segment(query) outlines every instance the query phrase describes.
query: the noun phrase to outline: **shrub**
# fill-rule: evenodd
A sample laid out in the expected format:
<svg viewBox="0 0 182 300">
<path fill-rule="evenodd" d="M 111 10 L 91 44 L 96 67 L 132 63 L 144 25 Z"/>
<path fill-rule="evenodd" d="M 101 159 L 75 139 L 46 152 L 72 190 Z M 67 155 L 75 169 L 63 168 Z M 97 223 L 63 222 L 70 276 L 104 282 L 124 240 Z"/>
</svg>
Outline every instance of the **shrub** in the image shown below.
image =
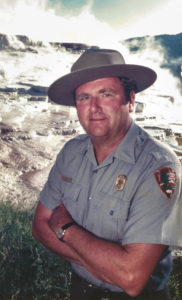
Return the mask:
<svg viewBox="0 0 182 300">
<path fill-rule="evenodd" d="M 172 300 L 182 300 L 182 257 L 177 257 L 173 262 L 173 269 L 170 276 L 169 283 L 170 290 L 171 292 Z"/>
</svg>

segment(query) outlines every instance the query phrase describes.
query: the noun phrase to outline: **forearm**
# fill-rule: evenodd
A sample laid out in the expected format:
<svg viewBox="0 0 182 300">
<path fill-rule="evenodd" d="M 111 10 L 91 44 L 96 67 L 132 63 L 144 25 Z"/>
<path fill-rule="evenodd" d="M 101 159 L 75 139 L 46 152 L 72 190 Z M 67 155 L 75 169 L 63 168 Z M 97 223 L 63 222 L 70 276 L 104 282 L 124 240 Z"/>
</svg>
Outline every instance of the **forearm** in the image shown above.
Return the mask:
<svg viewBox="0 0 182 300">
<path fill-rule="evenodd" d="M 39 242 L 52 251 L 58 255 L 71 262 L 74 262 L 80 264 L 79 257 L 78 259 L 78 254 L 72 249 L 69 246 L 69 245 L 62 242 L 57 238 L 55 233 L 53 232 L 48 223 L 49 222 L 44 221 L 40 221 L 35 224 L 33 224 L 32 231 L 34 238 Z"/>
<path fill-rule="evenodd" d="M 122 247 L 122 245 L 104 240 L 96 237 L 79 226 L 71 226 L 66 232 L 64 239 L 65 243 L 73 249 L 77 254 L 82 265 L 97 278 L 113 285 L 121 287 L 127 293 L 131 296 L 135 296 L 139 294 L 144 287 L 153 271 L 165 247 L 165 246 L 156 244 L 152 245 L 148 244 L 132 244 Z"/>
<path fill-rule="evenodd" d="M 123 287 L 126 285 L 125 278 L 129 279 L 130 273 L 127 267 L 123 264 L 121 269 L 121 263 L 124 258 L 126 254 L 124 248 L 122 248 L 120 244 L 113 243 L 96 237 L 78 226 L 74 226 L 74 228 L 70 228 L 66 233 L 64 237 L 65 244 L 71 247 L 77 254 L 82 265 L 91 273 L 97 278 L 101 280 L 117 286 L 121 286 Z"/>
<path fill-rule="evenodd" d="M 125 252 L 119 244 L 108 242 L 100 238 L 95 237 L 95 236 L 87 231 L 79 225 L 75 225 L 68 228 L 65 233 L 64 238 L 64 243 L 57 241 L 63 245 L 60 245 L 62 252 L 68 246 L 69 252 L 73 252 L 74 256 L 81 265 L 83 266 L 97 278 L 115 285 L 120 285 L 120 278 L 122 272 L 123 274 L 123 282 L 127 276 L 129 279 L 128 271 L 128 267 L 126 263 L 121 269 L 120 267 L 122 254 L 123 256 Z M 41 226 L 48 223 L 54 234 L 60 227 L 73 221 L 72 217 L 64 205 L 60 205 L 52 212 L 48 210 L 40 203 L 37 210 L 36 217 L 36 224 L 45 221 L 38 226 L 40 231 Z M 38 234 L 45 239 L 40 239 L 44 244 L 55 252 L 54 246 L 53 237 L 47 235 L 48 229 L 44 227 L 42 230 L 42 234 Z M 61 252 L 62 256 L 64 254 Z M 44 234 L 46 231 L 46 235 Z"/>
</svg>

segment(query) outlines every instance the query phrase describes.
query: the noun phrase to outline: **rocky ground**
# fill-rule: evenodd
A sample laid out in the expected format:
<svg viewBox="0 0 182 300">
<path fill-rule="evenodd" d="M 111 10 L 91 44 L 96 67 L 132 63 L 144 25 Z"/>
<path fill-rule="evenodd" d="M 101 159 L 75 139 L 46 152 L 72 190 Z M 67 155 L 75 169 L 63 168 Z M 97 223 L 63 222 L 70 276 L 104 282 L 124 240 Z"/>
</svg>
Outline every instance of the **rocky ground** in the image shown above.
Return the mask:
<svg viewBox="0 0 182 300">
<path fill-rule="evenodd" d="M 0 130 L 0 202 L 9 202 L 15 205 L 19 205 L 23 208 L 32 208 L 38 199 L 39 193 L 45 182 L 51 167 L 55 160 L 56 156 L 66 141 L 78 134 L 82 131 L 75 114 L 66 108 L 48 102 L 46 96 L 30 95 L 24 94 L 18 95 L 16 90 L 9 90 L 0 92 L 0 107 L 1 111 Z M 136 121 L 158 139 L 171 145 L 179 156 L 180 160 L 182 156 L 181 146 L 182 144 L 182 133 L 174 132 L 166 126 L 162 127 L 158 126 L 154 116 L 146 118 L 142 115 L 143 107 L 143 103 L 137 103 L 134 117 Z"/>
<path fill-rule="evenodd" d="M 76 135 L 79 130 L 78 121 L 70 119 L 70 112 L 65 110 L 59 106 L 35 99 L 33 101 L 25 100 L 21 102 L 17 102 L 15 95 L 11 92 L 7 94 L 1 93 L 0 95 L 1 103 L 0 103 L 2 114 L 1 112 L 0 133 L 0 201 L 5 202 L 10 202 L 15 205 L 21 205 L 22 208 L 30 208 L 34 205 L 38 198 L 39 193 L 46 179 L 50 169 L 59 151 L 67 140 Z"/>
</svg>

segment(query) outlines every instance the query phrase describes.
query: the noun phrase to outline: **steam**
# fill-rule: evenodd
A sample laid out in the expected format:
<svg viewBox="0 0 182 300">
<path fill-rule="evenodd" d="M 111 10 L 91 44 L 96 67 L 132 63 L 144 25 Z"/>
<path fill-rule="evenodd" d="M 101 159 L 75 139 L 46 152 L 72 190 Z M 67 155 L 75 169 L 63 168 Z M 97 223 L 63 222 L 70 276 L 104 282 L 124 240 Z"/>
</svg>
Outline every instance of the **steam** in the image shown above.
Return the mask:
<svg viewBox="0 0 182 300">
<path fill-rule="evenodd" d="M 175 104 L 170 109 L 171 115 L 177 116 L 181 109 L 181 96 L 178 89 L 179 81 L 166 69 L 161 69 L 160 65 L 165 61 L 164 53 L 160 43 L 155 41 L 153 37 L 149 36 L 144 39 L 139 51 L 131 54 L 128 50 L 127 45 L 122 41 L 135 35 L 140 36 L 147 34 L 173 33 L 177 28 L 181 29 L 181 19 L 180 12 L 181 0 L 166 0 L 163 9 L 163 13 L 154 11 L 140 19 L 136 18 L 134 22 L 130 19 L 126 25 L 115 31 L 108 23 L 99 21 L 94 15 L 92 9 L 92 0 L 87 1 L 80 11 L 78 15 L 73 15 L 65 16 L 59 1 L 59 7 L 51 5 L 50 0 L 39 0 L 35 1 L 27 0 L 0 0 L 0 33 L 4 33 L 9 35 L 8 40 L 10 45 L 17 49 L 22 49 L 26 46 L 15 38 L 14 34 L 25 35 L 35 40 L 40 40 L 44 42 L 46 46 L 44 49 L 37 49 L 37 55 L 32 53 L 22 52 L 18 54 L 10 55 L 0 52 L 0 71 L 1 85 L 14 84 L 22 81 L 36 84 L 48 86 L 57 78 L 69 72 L 71 64 L 77 59 L 78 55 L 62 51 L 61 53 L 52 48 L 48 42 L 74 42 L 81 43 L 119 50 L 123 55 L 127 63 L 140 64 L 150 67 L 156 71 L 158 75 L 158 79 L 152 88 L 146 91 L 147 94 L 154 95 L 161 93 L 175 98 Z M 172 14 L 175 15 L 172 22 L 169 21 L 169 15 L 172 19 Z"/>
<path fill-rule="evenodd" d="M 167 0 L 163 1 L 158 1 L 162 3 L 158 10 L 152 10 L 146 14 L 140 15 L 140 17 L 136 19 L 135 23 L 133 24 L 131 20 L 125 26 L 122 30 L 123 31 L 128 33 L 128 35 L 133 37 L 135 36 L 139 36 L 165 34 L 176 34 L 181 32 L 181 16 L 182 4 L 181 0 Z"/>
<path fill-rule="evenodd" d="M 158 40 L 157 42 L 154 37 L 149 36 L 144 38 L 140 42 L 134 39 L 129 45 L 135 47 L 135 46 L 140 48 L 137 52 L 131 54 L 126 46 L 128 46 L 126 42 L 121 43 L 126 47 L 125 49 L 126 59 L 127 63 L 143 65 L 151 68 L 156 71 L 157 75 L 157 79 L 156 81 L 150 90 L 150 93 L 155 93 L 155 90 L 160 92 L 164 95 L 168 95 L 174 98 L 176 103 L 181 103 L 181 93 L 178 87 L 180 86 L 180 80 L 173 76 L 173 74 L 167 69 L 160 67 L 167 62 L 166 55 L 167 57 L 167 53 Z M 173 63 L 181 64 L 178 60 L 177 61 L 173 61 Z"/>
<path fill-rule="evenodd" d="M 160 0 L 158 6 L 158 10 L 153 10 L 140 12 L 138 7 L 134 16 L 128 9 L 128 18 L 125 14 L 122 18 L 122 4 L 111 7 L 110 15 L 115 13 L 116 9 L 121 10 L 120 24 L 117 24 L 117 30 L 114 30 L 114 25 L 109 25 L 106 15 L 104 22 L 95 17 L 93 8 L 94 0 L 85 0 L 85 6 L 84 4 L 77 15 L 71 11 L 68 16 L 66 16 L 60 0 L 59 2 L 54 2 L 50 0 L 39 0 L 35 1 L 25 0 L 0 0 L 0 23 L 1 33 L 16 35 L 17 34 L 27 35 L 32 38 L 46 41 L 69 42 L 88 43 L 86 44 L 97 45 L 113 48 L 120 38 L 125 39 L 136 36 L 155 35 L 164 33 L 171 34 L 177 34 L 181 29 L 181 11 L 182 5 L 181 0 Z"/>
<path fill-rule="evenodd" d="M 66 16 L 56 14 L 56 8 L 51 7 L 46 0 L 33 1 L 25 0 L 12 0 L 7 2 L 2 0 L 0 6 L 1 33 L 14 35 L 19 34 L 28 36 L 31 38 L 43 41 L 70 42 L 84 43 L 94 45 L 110 46 L 118 40 L 118 34 L 106 23 L 98 21 L 91 12 L 91 2 L 89 2 L 84 6 L 79 15 L 66 17 Z M 61 7 L 59 4 L 59 12 L 61 12 Z"/>
</svg>

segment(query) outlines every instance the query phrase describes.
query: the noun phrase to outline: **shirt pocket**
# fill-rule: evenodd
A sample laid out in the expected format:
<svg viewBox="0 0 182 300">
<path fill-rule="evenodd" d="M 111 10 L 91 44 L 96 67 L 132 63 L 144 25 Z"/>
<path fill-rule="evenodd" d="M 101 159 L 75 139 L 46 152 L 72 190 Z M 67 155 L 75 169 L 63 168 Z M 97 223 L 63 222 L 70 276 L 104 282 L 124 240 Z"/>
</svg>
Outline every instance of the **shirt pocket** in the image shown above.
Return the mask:
<svg viewBox="0 0 182 300">
<path fill-rule="evenodd" d="M 79 207 L 78 203 L 79 197 L 81 190 L 81 186 L 78 184 L 70 182 L 64 182 L 63 185 L 63 203 L 71 215 L 74 220 L 77 221 L 79 213 Z"/>
<path fill-rule="evenodd" d="M 95 204 L 90 205 L 90 211 L 91 215 L 90 218 L 92 218 L 92 232 L 96 234 L 98 236 L 111 241 L 115 241 L 118 242 L 122 240 L 122 235 L 125 223 L 126 223 L 128 211 L 127 203 L 125 203 L 122 199 L 106 193 L 102 191 L 100 191 L 95 197 Z"/>
</svg>

